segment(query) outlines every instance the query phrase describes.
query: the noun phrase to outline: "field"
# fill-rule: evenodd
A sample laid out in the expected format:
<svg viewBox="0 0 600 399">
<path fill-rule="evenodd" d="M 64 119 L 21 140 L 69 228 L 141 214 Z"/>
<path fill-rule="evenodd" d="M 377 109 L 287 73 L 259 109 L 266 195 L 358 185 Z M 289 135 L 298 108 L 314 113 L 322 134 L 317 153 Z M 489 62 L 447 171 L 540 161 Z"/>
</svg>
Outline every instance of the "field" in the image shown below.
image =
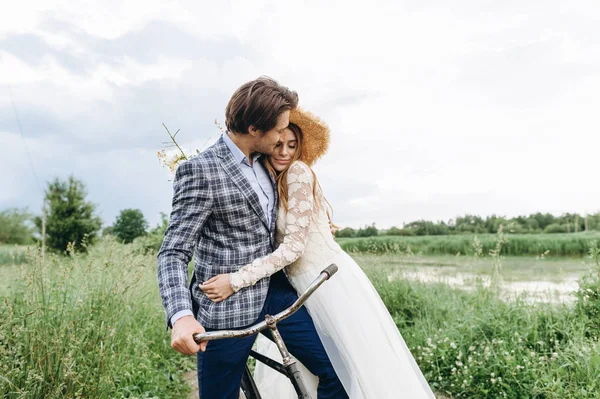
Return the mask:
<svg viewBox="0 0 600 399">
<path fill-rule="evenodd" d="M 558 257 L 550 254 L 532 256 L 468 255 L 423 255 L 416 252 L 352 253 L 374 283 L 431 386 L 438 394 L 458 398 L 600 398 L 600 286 L 596 252 L 592 251 L 593 257 Z M 0 247 L 1 270 L 0 293 L 0 391 L 5 398 L 182 398 L 190 392 L 183 375 L 194 368 L 193 358 L 183 357 L 171 350 L 156 284 L 156 261 L 154 255 L 140 255 L 134 246 L 103 240 L 86 254 L 63 257 L 49 256 L 44 263 L 36 253 L 12 258 L 9 254 L 14 248 Z M 591 272 L 591 277 L 583 280 L 581 290 L 578 281 Z"/>
<path fill-rule="evenodd" d="M 180 356 L 171 349 L 156 283 L 156 257 L 136 254 L 132 248 L 106 240 L 91 249 L 89 255 L 77 255 L 66 257 L 49 256 L 44 263 L 36 253 L 19 265 L 1 265 L 3 284 L 0 288 L 0 382 L 0 397 L 9 398 L 183 398 L 189 389 L 183 378 L 183 372 L 194 367 L 193 359 Z"/>
<path fill-rule="evenodd" d="M 483 254 L 487 254 L 494 249 L 498 238 L 497 234 L 484 234 L 480 235 L 455 235 L 433 236 L 383 236 L 363 238 L 341 238 L 337 240 L 345 251 L 352 253 L 401 254 L 448 255 L 474 255 L 478 246 Z M 584 256 L 588 253 L 590 241 L 600 240 L 600 233 L 596 232 L 561 234 L 551 234 L 509 235 L 510 239 L 502 249 L 501 255 L 520 256 L 539 256 L 547 251 L 549 256 Z"/>
<path fill-rule="evenodd" d="M 26 258 L 26 247 L 22 246 L 8 245 L 4 244 L 0 244 L 0 266 L 12 264 L 12 265 L 25 263 Z"/>
</svg>

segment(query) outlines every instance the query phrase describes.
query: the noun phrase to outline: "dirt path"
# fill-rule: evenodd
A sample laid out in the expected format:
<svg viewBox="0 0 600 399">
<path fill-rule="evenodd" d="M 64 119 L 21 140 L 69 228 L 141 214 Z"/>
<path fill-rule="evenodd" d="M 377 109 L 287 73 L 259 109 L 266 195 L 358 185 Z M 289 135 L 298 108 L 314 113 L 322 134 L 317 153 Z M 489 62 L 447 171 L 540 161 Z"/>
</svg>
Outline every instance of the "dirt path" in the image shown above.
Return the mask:
<svg viewBox="0 0 600 399">
<path fill-rule="evenodd" d="M 190 394 L 187 399 L 198 399 L 199 397 L 198 387 L 197 372 L 196 370 L 187 371 L 184 375 L 185 380 L 190 384 L 191 390 Z"/>
<path fill-rule="evenodd" d="M 199 391 L 197 379 L 197 374 L 196 370 L 191 370 L 193 371 L 186 372 L 184 375 L 185 380 L 187 381 L 191 388 L 191 391 L 188 397 L 188 399 L 198 399 L 199 397 Z M 245 397 L 242 392 L 241 394 L 240 392 L 240 399 L 245 399 Z"/>
</svg>

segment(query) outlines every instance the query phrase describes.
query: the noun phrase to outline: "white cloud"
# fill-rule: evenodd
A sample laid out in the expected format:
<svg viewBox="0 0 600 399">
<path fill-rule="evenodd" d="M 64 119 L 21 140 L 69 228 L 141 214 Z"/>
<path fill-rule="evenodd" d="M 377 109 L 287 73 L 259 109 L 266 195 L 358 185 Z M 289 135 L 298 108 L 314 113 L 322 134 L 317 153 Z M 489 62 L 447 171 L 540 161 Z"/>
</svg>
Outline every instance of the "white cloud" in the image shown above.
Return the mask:
<svg viewBox="0 0 600 399">
<path fill-rule="evenodd" d="M 196 149 L 219 134 L 212 120 L 223 122 L 226 101 L 241 83 L 267 73 L 300 93 L 301 104 L 323 117 L 333 129 L 330 153 L 315 167 L 340 224 L 356 226 L 376 222 L 381 228 L 417 219 L 448 219 L 462 213 L 501 214 L 511 215 L 540 211 L 597 212 L 600 193 L 596 180 L 600 97 L 600 52 L 594 38 L 600 33 L 595 16 L 600 10 L 598 2 L 580 1 L 567 4 L 556 1 L 484 3 L 472 0 L 451 3 L 436 1 L 350 3 L 337 0 L 293 2 L 269 1 L 194 2 L 186 1 L 64 2 L 20 1 L 0 16 L 0 88 L 11 85 L 34 158 L 43 162 L 43 178 L 75 172 L 83 176 L 104 209 L 103 217 L 110 223 L 119 209 L 134 206 L 118 198 L 138 199 L 141 209 L 156 221 L 158 210 L 169 211 L 169 183 L 157 183 L 166 177 L 153 155 L 168 138 L 161 125 L 163 121 L 172 129 L 181 128 L 180 138 L 185 146 Z M 14 171 L 3 178 L 0 208 L 13 205 L 33 193 L 27 164 L 15 154 L 0 160 L 1 169 Z M 20 145 L 8 95 L 0 94 L 0 129 L 13 147 Z M 125 196 L 106 195 L 105 184 Z M 65 159 L 77 151 L 76 168 Z M 25 35 L 16 42 L 8 42 L 17 34 Z M 2 40 L 12 45 L 3 49 Z"/>
</svg>

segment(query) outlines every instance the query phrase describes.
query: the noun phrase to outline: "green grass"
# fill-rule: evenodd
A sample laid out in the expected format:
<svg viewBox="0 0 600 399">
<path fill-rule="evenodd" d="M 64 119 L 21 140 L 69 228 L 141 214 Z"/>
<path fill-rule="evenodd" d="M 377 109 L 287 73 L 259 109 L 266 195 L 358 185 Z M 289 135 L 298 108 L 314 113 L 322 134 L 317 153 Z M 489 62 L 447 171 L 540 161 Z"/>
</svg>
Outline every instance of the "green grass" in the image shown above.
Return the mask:
<svg viewBox="0 0 600 399">
<path fill-rule="evenodd" d="M 0 244 L 0 267 L 4 265 L 8 265 L 21 264 L 26 262 L 26 258 L 27 246 L 12 245 L 6 244 Z M 34 248 L 34 246 L 30 246 L 29 248 Z"/>
<path fill-rule="evenodd" d="M 496 246 L 497 235 L 491 234 L 479 235 L 413 236 L 409 237 L 401 236 L 383 236 L 363 238 L 341 238 L 337 239 L 341 247 L 349 253 L 369 253 L 382 254 L 386 253 L 436 255 L 451 254 L 472 255 L 474 251 L 474 241 L 476 236 L 480 242 L 485 255 Z M 550 256 L 585 256 L 590 246 L 590 241 L 600 241 L 600 232 L 585 232 L 583 233 L 561 234 L 537 234 L 507 235 L 508 243 L 502 250 L 502 255 L 519 256 L 529 255 L 534 256 L 540 255 L 548 251 Z"/>
<path fill-rule="evenodd" d="M 543 304 L 532 305 L 523 300 L 503 301 L 494 290 L 479 288 L 473 291 L 454 289 L 442 284 L 427 284 L 402 280 L 388 280 L 390 257 L 381 257 L 381 263 L 372 255 L 368 258 L 362 255 L 358 259 L 373 282 L 432 388 L 456 398 L 600 398 L 600 329 L 590 328 L 591 320 L 575 306 Z"/>
<path fill-rule="evenodd" d="M 165 330 L 164 314 L 158 293 L 156 279 L 156 261 L 155 257 L 134 254 L 131 247 L 105 241 L 90 249 L 90 254 L 67 257 L 48 256 L 44 263 L 39 256 L 31 257 L 26 264 L 7 268 L 13 280 L 9 296 L 6 290 L 0 310 L 0 391 L 5 398 L 183 398 L 190 388 L 182 378 L 183 371 L 193 367 L 193 359 L 178 354 L 170 348 L 170 334 Z"/>
<path fill-rule="evenodd" d="M 49 256 L 44 263 L 35 253 L 17 265 L 5 263 L 1 268 L 5 285 L 0 287 L 0 391 L 3 398 L 183 398 L 188 394 L 188 385 L 183 379 L 183 372 L 194 368 L 194 359 L 177 354 L 170 347 L 156 283 L 156 257 L 137 253 L 134 247 L 103 239 L 86 254 L 66 257 Z M 370 277 L 433 389 L 456 398 L 600 398 L 600 356 L 598 302 L 589 301 L 586 289 L 575 305 L 531 304 L 522 299 L 503 301 L 496 291 L 479 287 L 471 291 L 455 289 L 442 284 L 427 284 L 387 277 L 395 271 L 435 268 L 448 275 L 463 271 L 483 275 L 490 273 L 493 259 L 443 255 L 422 256 L 393 253 L 382 255 L 355 253 L 354 257 Z M 582 258 L 505 257 L 501 270 L 506 279 L 533 280 L 549 276 L 558 280 L 567 275 L 584 274 L 590 266 L 582 265 Z M 594 298 L 600 298 L 598 278 L 585 284 Z"/>
</svg>

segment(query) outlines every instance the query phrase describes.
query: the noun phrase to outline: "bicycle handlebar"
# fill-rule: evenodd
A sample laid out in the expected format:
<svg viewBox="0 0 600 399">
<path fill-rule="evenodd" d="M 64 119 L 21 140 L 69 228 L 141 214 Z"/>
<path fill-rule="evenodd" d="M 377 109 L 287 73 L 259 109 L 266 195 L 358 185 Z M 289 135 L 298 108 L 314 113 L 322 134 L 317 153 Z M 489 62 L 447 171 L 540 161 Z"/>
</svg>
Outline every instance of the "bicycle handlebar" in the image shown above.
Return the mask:
<svg viewBox="0 0 600 399">
<path fill-rule="evenodd" d="M 284 319 L 289 317 L 297 311 L 314 292 L 321 285 L 338 271 L 337 265 L 331 264 L 322 271 L 319 275 L 291 306 L 275 315 L 270 318 L 269 322 L 274 324 Z M 194 341 L 198 344 L 204 341 L 208 341 L 229 338 L 240 338 L 253 335 L 269 327 L 266 320 L 242 330 L 225 330 L 193 334 Z"/>
</svg>

